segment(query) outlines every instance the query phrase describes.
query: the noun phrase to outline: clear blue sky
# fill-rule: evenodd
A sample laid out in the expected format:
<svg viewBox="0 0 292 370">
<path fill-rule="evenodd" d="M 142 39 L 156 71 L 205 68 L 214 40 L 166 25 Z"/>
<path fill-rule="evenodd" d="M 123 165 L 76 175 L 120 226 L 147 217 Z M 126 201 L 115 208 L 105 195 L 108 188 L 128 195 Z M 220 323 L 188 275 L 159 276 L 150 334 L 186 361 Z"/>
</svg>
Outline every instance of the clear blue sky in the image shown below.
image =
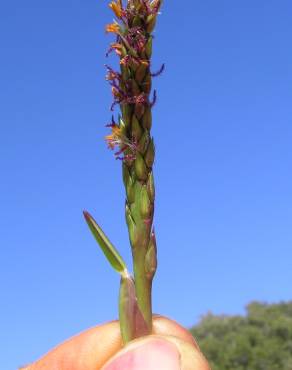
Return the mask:
<svg viewBox="0 0 292 370">
<path fill-rule="evenodd" d="M 155 38 L 154 69 L 158 69 L 162 62 L 166 62 L 166 72 L 154 82 L 158 92 L 153 131 L 157 147 L 155 171 L 157 191 L 157 202 L 155 220 L 159 252 L 159 268 L 154 287 L 154 311 L 168 315 L 189 327 L 207 312 L 234 314 L 244 312 L 244 306 L 251 300 L 275 301 L 291 299 L 292 261 L 292 125 L 292 81 L 291 20 L 292 4 L 290 0 L 200 1 L 165 0 Z M 1 302 L 0 328 L 1 368 L 11 370 L 34 359 L 64 339 L 88 327 L 116 317 L 119 279 L 107 264 L 89 232 L 82 216 L 83 208 L 91 211 L 126 259 L 131 260 L 124 218 L 124 191 L 122 187 L 120 164 L 106 147 L 103 138 L 107 131 L 104 125 L 109 122 L 111 98 L 104 76 L 105 52 L 112 37 L 104 34 L 104 24 L 113 20 L 105 0 L 65 0 L 61 1 L 13 0 L 1 2 L 0 117 L 0 171 L 0 241 L 1 251 L 0 268 Z"/>
</svg>

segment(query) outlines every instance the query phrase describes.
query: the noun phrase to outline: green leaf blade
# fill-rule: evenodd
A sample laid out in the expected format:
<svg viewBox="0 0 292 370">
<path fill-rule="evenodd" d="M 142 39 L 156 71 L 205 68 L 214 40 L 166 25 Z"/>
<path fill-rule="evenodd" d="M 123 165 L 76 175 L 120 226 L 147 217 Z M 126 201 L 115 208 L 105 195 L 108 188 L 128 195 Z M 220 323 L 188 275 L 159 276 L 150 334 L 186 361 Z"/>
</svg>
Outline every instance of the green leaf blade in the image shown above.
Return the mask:
<svg viewBox="0 0 292 370">
<path fill-rule="evenodd" d="M 83 213 L 86 221 L 92 233 L 99 245 L 108 261 L 115 270 L 122 275 L 128 270 L 124 261 L 119 253 L 113 245 L 89 212 L 85 211 Z"/>
</svg>

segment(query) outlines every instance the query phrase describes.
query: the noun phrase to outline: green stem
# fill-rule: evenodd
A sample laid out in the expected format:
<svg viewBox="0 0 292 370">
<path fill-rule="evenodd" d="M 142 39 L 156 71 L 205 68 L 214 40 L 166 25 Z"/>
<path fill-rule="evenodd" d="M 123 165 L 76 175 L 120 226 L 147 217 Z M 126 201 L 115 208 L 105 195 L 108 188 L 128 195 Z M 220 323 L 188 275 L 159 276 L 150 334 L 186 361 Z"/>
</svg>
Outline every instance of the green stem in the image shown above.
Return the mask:
<svg viewBox="0 0 292 370">
<path fill-rule="evenodd" d="M 148 334 L 152 333 L 152 297 L 151 299 L 152 293 L 152 277 L 147 276 L 145 269 L 145 258 L 146 254 L 143 249 L 138 249 L 135 254 L 134 250 L 133 257 L 134 271 L 136 294 L 139 308 L 147 324 Z"/>
</svg>

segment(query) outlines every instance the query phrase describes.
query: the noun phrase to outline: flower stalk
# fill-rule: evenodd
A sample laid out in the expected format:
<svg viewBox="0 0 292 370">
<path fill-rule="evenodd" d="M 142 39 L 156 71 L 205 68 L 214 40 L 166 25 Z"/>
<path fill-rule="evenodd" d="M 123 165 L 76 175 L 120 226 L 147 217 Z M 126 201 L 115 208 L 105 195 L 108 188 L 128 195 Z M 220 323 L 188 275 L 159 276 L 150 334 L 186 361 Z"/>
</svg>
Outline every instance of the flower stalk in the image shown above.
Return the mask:
<svg viewBox="0 0 292 370">
<path fill-rule="evenodd" d="M 108 73 L 107 78 L 111 84 L 114 100 L 114 105 L 119 104 L 122 114 L 118 124 L 112 122 L 112 134 L 106 138 L 110 147 L 118 144 L 119 149 L 116 155 L 123 160 L 123 177 L 126 194 L 126 220 L 128 227 L 133 259 L 135 286 L 138 305 L 147 324 L 149 334 L 152 329 L 152 308 L 151 298 L 152 282 L 156 269 L 157 262 L 155 233 L 153 227 L 154 206 L 155 194 L 153 172 L 153 165 L 155 154 L 155 148 L 153 139 L 151 135 L 152 117 L 151 109 L 156 99 L 156 93 L 153 94 L 153 100 L 150 99 L 152 81 L 151 66 L 152 44 L 153 38 L 152 33 L 161 4 L 161 1 L 135 0 L 128 0 L 124 8 L 121 1 L 111 2 L 110 6 L 121 23 L 114 23 L 106 27 L 107 32 L 112 32 L 116 34 L 116 40 L 111 46 L 120 59 L 120 72 L 113 72 L 108 66 Z"/>
<path fill-rule="evenodd" d="M 122 276 L 120 294 L 120 320 L 122 336 L 125 342 L 142 335 L 146 335 L 152 333 L 152 304 L 151 300 L 152 282 L 157 266 L 157 254 L 155 232 L 153 226 L 155 191 L 153 171 L 153 166 L 155 155 L 155 147 L 153 138 L 151 134 L 152 120 L 152 108 L 156 101 L 156 90 L 151 97 L 152 79 L 163 71 L 164 66 L 156 73 L 151 72 L 151 61 L 153 37 L 152 33 L 154 29 L 162 0 L 112 0 L 109 5 L 117 19 L 113 23 L 106 26 L 106 32 L 114 34 L 116 38 L 110 45 L 107 55 L 114 53 L 118 56 L 120 69 L 116 71 L 106 64 L 107 74 L 106 78 L 110 84 L 113 97 L 112 112 L 116 106 L 120 106 L 120 113 L 116 120 L 113 115 L 110 125 L 111 133 L 106 136 L 106 140 L 110 149 L 115 149 L 115 156 L 122 162 L 123 181 L 126 195 L 125 210 L 125 217 L 128 228 L 133 260 L 134 279 Z"/>
</svg>

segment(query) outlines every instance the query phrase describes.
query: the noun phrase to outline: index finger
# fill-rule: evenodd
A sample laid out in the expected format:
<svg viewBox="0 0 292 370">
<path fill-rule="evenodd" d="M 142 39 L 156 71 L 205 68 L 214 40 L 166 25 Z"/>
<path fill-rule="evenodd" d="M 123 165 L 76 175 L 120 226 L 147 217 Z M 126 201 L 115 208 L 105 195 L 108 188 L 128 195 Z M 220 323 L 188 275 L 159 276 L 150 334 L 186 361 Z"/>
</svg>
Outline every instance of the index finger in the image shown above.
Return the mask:
<svg viewBox="0 0 292 370">
<path fill-rule="evenodd" d="M 113 321 L 87 330 L 78 335 L 71 338 L 52 350 L 38 361 L 23 370 L 94 370 L 99 369 L 113 356 L 122 348 L 122 342 L 120 332 L 119 321 Z M 153 322 L 153 334 L 175 336 L 193 345 L 198 349 L 197 345 L 191 334 L 185 329 L 174 321 L 161 316 L 156 316 Z"/>
</svg>

